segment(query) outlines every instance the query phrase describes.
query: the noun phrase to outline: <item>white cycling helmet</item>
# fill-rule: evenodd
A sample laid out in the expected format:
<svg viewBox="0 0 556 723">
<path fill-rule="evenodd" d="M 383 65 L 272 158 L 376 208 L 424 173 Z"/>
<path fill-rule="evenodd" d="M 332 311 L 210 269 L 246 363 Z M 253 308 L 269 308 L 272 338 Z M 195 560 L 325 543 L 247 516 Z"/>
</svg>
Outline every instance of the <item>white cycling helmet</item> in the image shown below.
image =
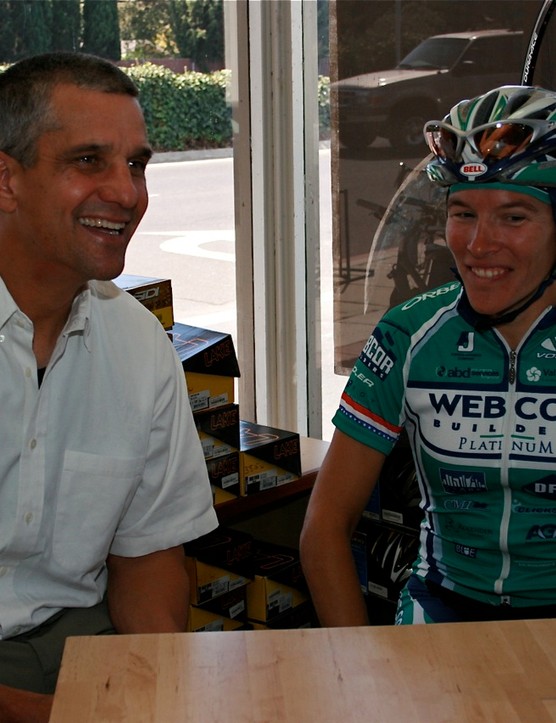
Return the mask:
<svg viewBox="0 0 556 723">
<path fill-rule="evenodd" d="M 497 88 L 477 97 L 459 102 L 442 121 L 429 121 L 424 128 L 425 139 L 435 158 L 427 166 L 428 177 L 434 182 L 444 186 L 497 182 L 545 188 L 556 187 L 556 92 L 537 87 L 508 85 Z"/>
</svg>

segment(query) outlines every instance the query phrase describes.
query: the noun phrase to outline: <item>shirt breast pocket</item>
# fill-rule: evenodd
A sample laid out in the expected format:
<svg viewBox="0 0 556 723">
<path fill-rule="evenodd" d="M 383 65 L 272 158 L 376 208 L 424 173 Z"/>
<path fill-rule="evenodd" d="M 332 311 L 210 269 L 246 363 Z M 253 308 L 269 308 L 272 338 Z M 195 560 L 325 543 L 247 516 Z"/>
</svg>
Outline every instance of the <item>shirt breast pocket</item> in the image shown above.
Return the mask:
<svg viewBox="0 0 556 723">
<path fill-rule="evenodd" d="M 103 565 L 119 522 L 124 514 L 140 482 L 143 460 L 110 457 L 80 452 L 68 451 L 65 455 L 62 475 L 56 504 L 53 534 L 53 559 L 65 571 L 81 576 L 98 571 Z"/>
</svg>

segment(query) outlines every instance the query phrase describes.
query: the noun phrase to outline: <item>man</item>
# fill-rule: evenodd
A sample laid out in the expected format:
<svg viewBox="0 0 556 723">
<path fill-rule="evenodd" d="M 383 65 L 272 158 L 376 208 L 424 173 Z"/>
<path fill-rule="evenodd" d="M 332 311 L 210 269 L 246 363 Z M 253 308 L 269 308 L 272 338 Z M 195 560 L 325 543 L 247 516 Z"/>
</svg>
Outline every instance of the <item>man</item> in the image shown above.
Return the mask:
<svg viewBox="0 0 556 723">
<path fill-rule="evenodd" d="M 80 54 L 54 53 L 23 60 L 0 74 L 0 439 L 0 721 L 47 721 L 65 636 L 83 634 L 184 631 L 186 625 L 189 593 L 182 543 L 211 531 L 217 524 L 203 455 L 190 410 L 182 368 L 157 318 L 109 280 L 122 273 L 126 248 L 148 205 L 145 171 L 151 152 L 135 86 L 124 73 L 106 61 Z"/>
<path fill-rule="evenodd" d="M 350 550 L 351 536 L 390 452 L 404 427 L 408 432 L 421 491 L 423 516 L 419 554 L 398 605 L 397 624 L 556 616 L 556 496 L 554 484 L 556 477 L 556 286 L 553 282 L 556 263 L 556 92 L 510 85 L 456 105 L 444 121 L 427 123 L 425 134 L 434 156 L 427 169 L 430 179 L 448 189 L 446 236 L 460 279 L 398 306 L 384 316 L 357 361 L 334 419 L 337 428 L 311 497 L 301 541 L 303 565 L 322 625 L 361 625 L 369 622 Z"/>
</svg>

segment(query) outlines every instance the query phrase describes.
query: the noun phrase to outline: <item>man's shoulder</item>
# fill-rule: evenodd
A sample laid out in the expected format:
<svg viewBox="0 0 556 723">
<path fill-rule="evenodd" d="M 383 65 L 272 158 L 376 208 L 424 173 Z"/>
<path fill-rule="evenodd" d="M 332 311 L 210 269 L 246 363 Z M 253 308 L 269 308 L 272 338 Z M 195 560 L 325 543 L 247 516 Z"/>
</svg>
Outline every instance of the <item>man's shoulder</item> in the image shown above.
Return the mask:
<svg viewBox="0 0 556 723">
<path fill-rule="evenodd" d="M 101 323 L 105 328 L 110 327 L 115 330 L 119 335 L 127 332 L 136 337 L 141 336 L 145 337 L 149 333 L 163 332 L 162 325 L 155 315 L 131 294 L 117 286 L 114 282 L 94 280 L 88 283 L 91 294 L 92 318 L 92 324 Z"/>
</svg>

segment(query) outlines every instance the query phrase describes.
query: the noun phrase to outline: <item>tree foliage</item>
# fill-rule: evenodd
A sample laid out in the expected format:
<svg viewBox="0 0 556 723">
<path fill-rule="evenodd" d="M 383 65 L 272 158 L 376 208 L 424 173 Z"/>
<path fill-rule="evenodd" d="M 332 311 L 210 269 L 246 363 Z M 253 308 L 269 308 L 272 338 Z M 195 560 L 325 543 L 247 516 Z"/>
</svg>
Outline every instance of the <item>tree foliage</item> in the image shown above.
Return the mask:
<svg viewBox="0 0 556 723">
<path fill-rule="evenodd" d="M 120 11 L 122 39 L 134 41 L 135 49 L 131 54 L 135 57 L 153 57 L 161 55 L 171 55 L 191 59 L 194 69 L 201 71 L 216 67 L 221 68 L 224 64 L 224 33 L 223 0 L 123 0 L 120 4 Z"/>
<path fill-rule="evenodd" d="M 121 60 L 119 22 L 117 0 L 83 0 L 83 38 L 82 51 L 113 60 Z"/>
<path fill-rule="evenodd" d="M 120 58 L 118 6 L 117 0 L 35 0 L 0 0 L 0 61 L 11 62 L 30 55 L 53 50 L 85 50 L 115 61 Z"/>
<path fill-rule="evenodd" d="M 81 43 L 81 15 L 80 0 L 55 0 L 52 4 L 52 41 L 51 50 L 56 51 L 79 51 Z"/>
</svg>

